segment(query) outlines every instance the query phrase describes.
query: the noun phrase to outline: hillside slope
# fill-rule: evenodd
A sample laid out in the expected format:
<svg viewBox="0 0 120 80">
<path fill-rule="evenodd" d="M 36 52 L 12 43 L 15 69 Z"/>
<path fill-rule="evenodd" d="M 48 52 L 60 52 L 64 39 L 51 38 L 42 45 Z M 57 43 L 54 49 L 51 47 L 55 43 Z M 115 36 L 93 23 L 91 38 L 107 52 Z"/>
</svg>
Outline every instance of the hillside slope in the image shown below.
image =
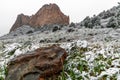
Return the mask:
<svg viewBox="0 0 120 80">
<path fill-rule="evenodd" d="M 79 24 L 81 27 L 92 28 L 120 28 L 120 3 L 118 6 L 114 6 L 114 7 L 106 11 L 104 11 L 97 15 L 95 15 L 92 17 L 87 16 L 84 20 L 79 23 Z"/>
<path fill-rule="evenodd" d="M 36 50 L 38 48 L 50 46 L 54 44 L 57 45 L 66 50 L 67 54 L 67 57 L 65 62 L 64 63 L 63 69 L 57 77 L 53 79 L 50 78 L 50 80 L 120 80 L 120 35 L 119 20 L 120 16 L 118 15 L 120 11 L 120 5 L 107 11 L 102 12 L 98 15 L 91 18 L 88 17 L 81 22 L 76 24 L 72 23 L 71 24 L 66 26 L 54 24 L 55 25 L 46 25 L 42 26 L 39 28 L 34 28 L 28 25 L 24 25 L 18 28 L 14 31 L 1 37 L 0 38 L 0 80 L 4 80 L 7 74 L 7 66 L 8 62 L 20 55 L 24 55 L 25 53 L 27 54 L 28 52 Z M 114 24 L 114 19 L 112 22 L 110 21 L 113 17 L 116 20 Z M 35 74 L 34 72 L 31 74 Z"/>
</svg>

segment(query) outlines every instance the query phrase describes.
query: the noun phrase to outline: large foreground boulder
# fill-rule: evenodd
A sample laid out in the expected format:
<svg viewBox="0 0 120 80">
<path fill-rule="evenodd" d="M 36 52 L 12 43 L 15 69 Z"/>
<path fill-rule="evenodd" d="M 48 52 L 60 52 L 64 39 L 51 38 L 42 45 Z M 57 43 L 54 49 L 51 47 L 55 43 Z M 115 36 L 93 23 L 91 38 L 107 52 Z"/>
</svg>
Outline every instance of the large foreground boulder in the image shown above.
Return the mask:
<svg viewBox="0 0 120 80">
<path fill-rule="evenodd" d="M 69 16 L 64 15 L 61 11 L 59 7 L 55 4 L 48 4 L 50 5 L 46 4 L 34 15 L 30 16 L 29 16 L 22 14 L 18 15 L 18 16 L 14 24 L 10 30 L 10 32 L 16 30 L 16 28 L 21 27 L 23 25 L 28 25 L 34 27 L 39 27 L 45 25 L 49 25 L 58 24 L 62 25 L 60 24 L 64 25 L 68 25 L 69 23 Z"/>
<path fill-rule="evenodd" d="M 36 80 L 45 79 L 58 73 L 62 70 L 63 66 L 63 63 L 65 59 L 67 54 L 65 50 L 60 47 L 59 47 L 55 45 L 54 45 L 50 47 L 48 47 L 40 48 L 34 51 L 29 53 L 30 54 L 24 54 L 17 57 L 12 60 L 8 63 L 8 68 L 7 66 L 8 71 L 8 75 L 7 75 L 5 80 Z"/>
</svg>

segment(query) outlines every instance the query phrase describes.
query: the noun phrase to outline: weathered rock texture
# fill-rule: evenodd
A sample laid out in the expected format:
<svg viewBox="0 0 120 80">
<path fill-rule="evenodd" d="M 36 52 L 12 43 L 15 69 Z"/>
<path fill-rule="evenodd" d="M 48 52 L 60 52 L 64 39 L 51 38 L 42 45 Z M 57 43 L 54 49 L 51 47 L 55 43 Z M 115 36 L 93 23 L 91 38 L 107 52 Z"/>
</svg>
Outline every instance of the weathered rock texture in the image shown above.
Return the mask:
<svg viewBox="0 0 120 80">
<path fill-rule="evenodd" d="M 64 15 L 61 11 L 59 7 L 55 4 L 48 4 L 50 5 L 47 4 L 45 5 L 34 15 L 30 17 L 28 16 L 22 15 L 24 14 L 18 15 L 18 16 L 16 21 L 12 27 L 10 31 L 10 32 L 15 30 L 17 28 L 23 25 L 27 25 L 26 24 L 31 26 L 34 27 L 39 27 L 45 25 L 57 24 L 68 25 L 69 23 L 69 16 Z"/>
<path fill-rule="evenodd" d="M 58 73 L 62 70 L 63 66 L 63 63 L 65 59 L 67 54 L 65 50 L 55 45 L 54 45 L 50 47 L 48 47 L 40 48 L 29 54 L 27 54 L 21 55 L 15 58 L 9 63 L 7 69 L 8 67 L 8 75 L 7 75 L 5 80 L 34 80 L 45 79 L 56 74 L 57 73 Z"/>
<path fill-rule="evenodd" d="M 18 15 L 18 16 L 14 24 L 10 30 L 10 32 L 13 31 L 18 28 L 22 26 L 23 25 L 29 25 L 30 17 L 23 14 L 22 14 Z"/>
</svg>

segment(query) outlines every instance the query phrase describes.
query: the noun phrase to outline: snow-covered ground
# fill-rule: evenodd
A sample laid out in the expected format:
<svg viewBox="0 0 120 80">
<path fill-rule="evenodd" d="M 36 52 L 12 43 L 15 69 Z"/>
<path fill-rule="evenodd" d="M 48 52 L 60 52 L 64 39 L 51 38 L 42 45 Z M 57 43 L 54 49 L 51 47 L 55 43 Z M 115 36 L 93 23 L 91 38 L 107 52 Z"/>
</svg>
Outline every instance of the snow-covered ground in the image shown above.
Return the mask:
<svg viewBox="0 0 120 80">
<path fill-rule="evenodd" d="M 6 38 L 4 37 L 5 38 L 2 37 L 0 41 L 0 76 L 3 76 L 4 78 L 4 71 L 5 67 L 9 61 L 20 54 L 29 53 L 29 51 L 32 51 L 40 47 L 49 46 L 53 44 L 56 44 L 60 46 L 65 49 L 68 53 L 68 56 L 66 60 L 65 69 L 64 74 L 65 72 L 66 78 L 67 80 L 71 80 L 75 79 L 77 80 L 81 78 L 83 78 L 86 80 L 96 80 L 105 78 L 105 80 L 109 80 L 117 78 L 117 80 L 119 80 L 120 78 L 120 34 L 120 29 L 102 28 L 104 29 L 85 29 L 73 28 L 74 31 L 72 32 L 68 32 L 69 28 L 65 27 L 67 28 L 62 28 L 62 29 L 55 32 L 49 31 L 40 32 L 38 31 L 34 33 L 18 36 Z M 75 51 L 74 49 L 75 47 Z"/>
<path fill-rule="evenodd" d="M 57 32 L 48 31 L 40 32 L 42 31 L 37 31 L 33 33 L 29 34 L 27 34 L 19 36 L 14 36 L 12 32 L 12 34 L 9 34 L 0 38 L 0 42 L 7 43 L 14 43 L 12 42 L 23 43 L 29 41 L 31 41 L 33 43 L 39 43 L 41 40 L 45 42 L 45 43 L 49 43 L 52 42 L 52 43 L 62 40 L 63 43 L 63 41 L 76 40 L 86 40 L 91 42 L 104 41 L 102 42 L 106 41 L 104 42 L 108 41 L 112 41 L 117 40 L 115 41 L 120 41 L 120 28 L 116 29 L 109 28 L 95 29 L 91 29 L 87 28 L 79 29 L 79 27 L 73 28 L 71 28 L 67 26 L 66 26 L 60 30 L 56 31 Z M 74 30 L 70 32 L 69 31 L 70 29 Z M 19 34 L 18 32 L 17 34 Z"/>
</svg>

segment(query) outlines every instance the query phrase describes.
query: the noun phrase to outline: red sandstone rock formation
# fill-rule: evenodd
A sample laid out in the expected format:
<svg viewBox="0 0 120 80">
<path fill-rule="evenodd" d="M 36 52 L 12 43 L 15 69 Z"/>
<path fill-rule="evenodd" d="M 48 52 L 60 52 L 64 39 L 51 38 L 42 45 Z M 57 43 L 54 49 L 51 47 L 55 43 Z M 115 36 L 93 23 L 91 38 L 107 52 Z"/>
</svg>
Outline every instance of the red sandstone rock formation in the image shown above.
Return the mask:
<svg viewBox="0 0 120 80">
<path fill-rule="evenodd" d="M 28 25 L 30 20 L 30 17 L 23 14 L 22 14 L 18 15 L 18 16 L 14 24 L 10 30 L 10 32 L 13 31 L 19 27 L 23 25 Z"/>
<path fill-rule="evenodd" d="M 39 26 L 46 24 L 69 24 L 69 17 L 65 16 L 60 10 L 58 6 L 55 4 L 51 4 L 49 5 L 45 5 L 33 16 L 32 17 L 30 21 L 30 25 L 34 26 L 38 26 L 41 25 Z"/>
<path fill-rule="evenodd" d="M 10 31 L 13 31 L 17 28 L 23 25 L 26 25 L 27 24 L 33 27 L 38 27 L 42 26 L 46 24 L 46 25 L 57 24 L 68 25 L 69 23 L 69 16 L 64 15 L 61 11 L 59 7 L 55 4 L 51 4 L 47 5 L 48 4 L 45 5 L 34 15 L 30 17 L 28 16 L 22 15 L 24 14 L 19 15 L 15 23 L 12 27 Z"/>
<path fill-rule="evenodd" d="M 8 65 L 8 75 L 7 75 L 5 80 L 43 80 L 58 73 L 62 70 L 63 66 L 63 63 L 67 55 L 66 51 L 58 46 L 54 45 L 50 47 L 48 47 L 40 48 L 29 54 L 27 54 L 21 55 L 12 60 Z"/>
</svg>

